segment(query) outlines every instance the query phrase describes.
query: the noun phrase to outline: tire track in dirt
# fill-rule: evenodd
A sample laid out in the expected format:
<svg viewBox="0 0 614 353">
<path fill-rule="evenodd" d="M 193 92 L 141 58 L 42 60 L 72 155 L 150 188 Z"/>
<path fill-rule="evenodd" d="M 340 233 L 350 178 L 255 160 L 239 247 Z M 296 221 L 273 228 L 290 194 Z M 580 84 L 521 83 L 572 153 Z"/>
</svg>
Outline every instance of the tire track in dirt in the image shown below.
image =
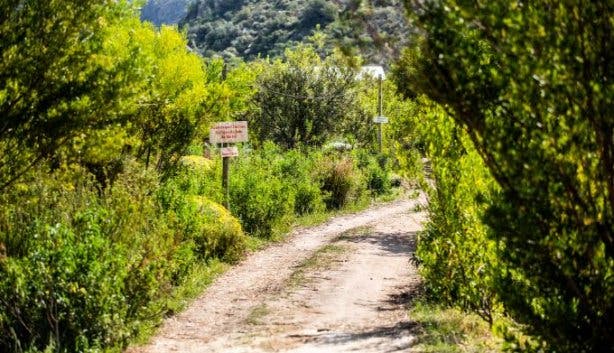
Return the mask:
<svg viewBox="0 0 614 353">
<path fill-rule="evenodd" d="M 353 349 L 357 341 L 372 347 L 374 352 L 384 352 L 378 342 L 383 338 L 395 347 L 407 346 L 410 338 L 403 336 L 400 341 L 389 338 L 406 330 L 408 325 L 402 303 L 394 303 L 394 298 L 418 280 L 408 261 L 412 248 L 413 234 L 419 229 L 423 214 L 410 212 L 417 205 L 426 202 L 422 196 L 414 200 L 402 200 L 374 207 L 360 213 L 337 217 L 320 226 L 297 230 L 284 241 L 251 255 L 221 276 L 184 312 L 166 320 L 159 332 L 147 346 L 128 348 L 129 353 L 191 352 L 243 352 L 290 351 L 294 352 L 341 351 L 346 348 Z M 347 259 L 337 268 L 315 274 L 309 285 L 297 289 L 287 288 L 288 280 L 297 267 L 322 247 L 334 241 L 342 232 L 365 226 L 373 227 L 368 235 L 336 241 L 350 249 Z M 250 315 L 259 306 L 267 309 L 263 315 L 266 325 L 254 325 L 247 322 Z M 330 350 L 331 343 L 336 349 Z"/>
</svg>

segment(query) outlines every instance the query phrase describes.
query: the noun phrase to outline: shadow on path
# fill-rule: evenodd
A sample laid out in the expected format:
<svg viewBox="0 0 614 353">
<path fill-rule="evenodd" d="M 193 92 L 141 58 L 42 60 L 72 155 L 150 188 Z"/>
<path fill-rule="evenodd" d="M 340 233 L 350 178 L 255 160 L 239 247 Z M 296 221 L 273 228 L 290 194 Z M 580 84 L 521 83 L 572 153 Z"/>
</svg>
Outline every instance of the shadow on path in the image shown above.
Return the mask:
<svg viewBox="0 0 614 353">
<path fill-rule="evenodd" d="M 370 351 L 391 352 L 398 352 L 406 350 L 415 343 L 413 338 L 419 327 L 415 322 L 409 321 L 403 321 L 391 326 L 382 326 L 373 328 L 360 332 L 345 332 L 323 333 L 312 335 L 288 335 L 289 338 L 299 339 L 305 343 L 317 345 L 336 346 L 334 345 L 346 346 L 350 343 L 357 343 L 363 341 L 374 341 L 370 343 L 363 342 L 358 345 L 362 349 L 368 348 Z M 398 341 L 397 344 L 391 346 L 391 342 Z"/>
<path fill-rule="evenodd" d="M 371 231 L 365 235 L 345 238 L 344 240 L 353 243 L 364 243 L 366 242 L 376 246 L 382 251 L 397 255 L 410 255 L 416 250 L 416 243 L 415 239 L 418 232 L 401 232 L 387 233 Z"/>
</svg>

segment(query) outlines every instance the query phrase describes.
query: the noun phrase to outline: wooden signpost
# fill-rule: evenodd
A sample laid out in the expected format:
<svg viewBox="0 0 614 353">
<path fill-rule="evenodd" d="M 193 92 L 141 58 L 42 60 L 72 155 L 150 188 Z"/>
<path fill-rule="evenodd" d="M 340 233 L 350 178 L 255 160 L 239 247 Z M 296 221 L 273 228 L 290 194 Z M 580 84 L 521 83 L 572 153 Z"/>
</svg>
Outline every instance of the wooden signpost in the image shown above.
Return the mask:
<svg viewBox="0 0 614 353">
<path fill-rule="evenodd" d="M 230 210 L 229 199 L 229 159 L 239 155 L 237 147 L 232 144 L 248 141 L 248 126 L 247 121 L 237 121 L 235 122 L 220 122 L 215 124 L 210 130 L 210 135 L 209 139 L 211 144 L 217 144 L 220 148 L 223 163 L 222 180 L 222 186 L 225 193 L 225 207 Z"/>
<path fill-rule="evenodd" d="M 378 80 L 379 84 L 378 95 L 378 116 L 374 117 L 373 122 L 378 124 L 378 135 L 379 153 L 382 153 L 383 147 L 382 125 L 385 123 L 388 123 L 388 118 L 383 115 L 383 77 L 380 73 Z"/>
</svg>

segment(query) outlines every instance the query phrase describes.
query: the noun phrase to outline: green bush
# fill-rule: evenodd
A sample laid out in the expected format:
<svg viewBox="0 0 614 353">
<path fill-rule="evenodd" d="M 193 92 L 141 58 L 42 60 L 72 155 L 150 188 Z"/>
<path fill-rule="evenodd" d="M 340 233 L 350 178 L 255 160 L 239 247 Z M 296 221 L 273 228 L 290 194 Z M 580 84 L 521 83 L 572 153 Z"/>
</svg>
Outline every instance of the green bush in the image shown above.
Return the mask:
<svg viewBox="0 0 614 353">
<path fill-rule="evenodd" d="M 374 155 L 365 150 L 358 150 L 354 153 L 357 160 L 357 166 L 362 172 L 366 181 L 366 188 L 370 191 L 373 196 L 383 195 L 389 193 L 391 189 L 391 183 L 387 157 L 383 155 L 374 156 Z"/>
<path fill-rule="evenodd" d="M 303 180 L 295 183 L 294 196 L 294 213 L 299 216 L 321 212 L 325 209 L 324 199 L 317 181 L 309 180 Z"/>
<path fill-rule="evenodd" d="M 230 262 L 238 260 L 245 249 L 245 236 L 238 220 L 231 215 L 229 211 L 219 204 L 202 197 L 195 196 L 188 201 L 193 205 L 196 206 L 194 214 L 195 229 L 194 230 L 194 239 L 199 256 L 206 259 L 217 258 Z"/>
<path fill-rule="evenodd" d="M 230 207 L 233 214 L 237 216 L 246 232 L 253 236 L 264 238 L 271 238 L 280 234 L 288 229 L 292 218 L 294 207 L 294 194 L 288 182 L 279 175 L 279 159 L 284 158 L 268 148 L 264 148 L 260 151 L 252 153 L 249 157 L 238 159 L 233 166 L 230 181 Z"/>
<path fill-rule="evenodd" d="M 430 161 L 431 171 L 429 176 L 434 183 L 425 185 L 429 196 L 428 219 L 424 231 L 419 234 L 415 258 L 418 262 L 421 274 L 424 278 L 427 291 L 431 296 L 441 302 L 475 312 L 492 325 L 502 313 L 495 288 L 497 272 L 503 270 L 497 256 L 497 243 L 489 238 L 489 229 L 483 222 L 488 202 L 495 187 L 495 182 L 465 133 L 440 109 L 431 104 L 422 107 L 422 121 L 424 126 L 418 133 L 421 139 L 427 143 L 426 154 Z"/>
<path fill-rule="evenodd" d="M 302 215 L 321 211 L 325 208 L 315 168 L 322 156 L 317 152 L 281 149 L 273 143 L 266 142 L 258 150 L 243 150 L 239 157 L 231 160 L 230 173 L 230 197 L 232 214 L 238 217 L 244 229 L 251 235 L 268 238 L 287 229 L 293 215 Z M 178 195 L 183 194 L 198 195 L 219 203 L 225 201 L 221 187 L 221 160 L 218 156 L 212 160 L 196 156 L 189 156 L 182 159 L 183 166 L 174 178 L 168 182 L 170 186 L 163 192 L 169 194 L 161 197 L 161 201 L 165 208 L 171 207 L 170 200 L 181 200 Z"/>
<path fill-rule="evenodd" d="M 364 190 L 364 186 L 361 180 L 361 174 L 357 169 L 352 158 L 347 156 L 339 156 L 341 157 L 332 156 L 323 160 L 319 170 L 319 176 L 326 206 L 328 210 L 341 209 L 349 203 L 359 198 Z"/>
<path fill-rule="evenodd" d="M 122 283 L 129 277 L 130 261 L 128 245 L 115 242 L 106 233 L 109 227 L 116 226 L 114 216 L 99 200 L 96 190 L 88 179 L 77 170 L 73 175 L 81 180 L 80 184 L 67 184 L 64 175 L 56 175 L 58 180 L 35 181 L 29 184 L 20 184 L 2 196 L 4 208 L 0 218 L 0 242 L 7 252 L 0 262 L 0 351 L 14 351 L 45 348 L 49 343 L 61 352 L 86 351 L 91 348 L 121 344 L 130 335 L 130 326 L 127 319 L 129 307 Z"/>
<path fill-rule="evenodd" d="M 27 255 L 22 257 L 9 257 L 0 262 L 0 293 L 2 312 L 0 316 L 0 345 L 3 351 L 18 351 L 22 348 L 43 348 L 50 342 L 63 352 L 85 351 L 91 348 L 115 345 L 125 341 L 129 333 L 126 320 L 128 305 L 121 284 L 126 278 L 128 269 L 125 248 L 111 243 L 100 231 L 100 215 L 94 211 L 76 216 L 77 228 L 64 224 L 41 224 L 33 229 L 35 233 L 23 234 L 37 238 L 31 242 L 32 247 Z"/>
<path fill-rule="evenodd" d="M 279 163 L 279 176 L 288 184 L 294 195 L 294 211 L 295 215 L 300 216 L 307 214 L 320 212 L 324 210 L 325 206 L 322 194 L 315 170 L 316 167 L 323 157 L 319 152 L 311 150 L 304 151 L 294 150 L 283 152 L 283 157 Z"/>
<path fill-rule="evenodd" d="M 495 179 L 499 191 L 487 199 L 488 208 L 483 221 L 488 227 L 490 238 L 497 243 L 497 258 L 504 266 L 499 269 L 495 288 L 507 314 L 522 325 L 522 331 L 544 344 L 542 351 L 561 352 L 611 352 L 614 342 L 614 140 L 612 66 L 608 61 L 612 48 L 612 5 L 591 1 L 517 3 L 508 1 L 468 2 L 444 0 L 425 2 L 419 11 L 412 11 L 423 35 L 400 61 L 398 74 L 407 94 L 425 94 L 442 105 L 470 137 L 472 144 Z"/>
<path fill-rule="evenodd" d="M 197 156 L 186 156 L 181 159 L 181 165 L 171 179 L 166 182 L 168 192 L 190 195 L 197 195 L 204 196 L 218 203 L 223 203 L 223 192 L 221 184 L 221 159 L 217 158 L 213 159 Z"/>
<path fill-rule="evenodd" d="M 129 338 L 137 334 L 144 323 L 160 321 L 167 310 L 167 300 L 182 283 L 197 263 L 217 258 L 232 262 L 242 254 L 245 239 L 238 222 L 217 204 L 202 198 L 190 197 L 170 181 L 160 188 L 156 175 L 142 170 L 138 164 L 127 161 L 125 170 L 114 185 L 101 194 L 92 180 L 81 168 L 51 172 L 44 170 L 27 182 L 19 184 L 0 196 L 3 206 L 0 213 L 0 351 L 41 350 L 51 346 L 61 352 L 90 351 L 125 345 Z"/>
<path fill-rule="evenodd" d="M 167 181 L 158 191 L 157 196 L 161 206 L 169 215 L 169 220 L 173 226 L 181 231 L 181 241 L 192 244 L 195 255 L 199 260 L 209 260 L 215 258 L 231 262 L 239 259 L 245 247 L 245 236 L 238 220 L 231 215 L 229 211 L 216 202 L 200 195 L 211 195 L 221 200 L 221 189 L 219 180 L 216 180 L 217 162 L 200 157 L 192 157 L 183 161 L 185 168 L 181 169 L 175 177 Z"/>
</svg>

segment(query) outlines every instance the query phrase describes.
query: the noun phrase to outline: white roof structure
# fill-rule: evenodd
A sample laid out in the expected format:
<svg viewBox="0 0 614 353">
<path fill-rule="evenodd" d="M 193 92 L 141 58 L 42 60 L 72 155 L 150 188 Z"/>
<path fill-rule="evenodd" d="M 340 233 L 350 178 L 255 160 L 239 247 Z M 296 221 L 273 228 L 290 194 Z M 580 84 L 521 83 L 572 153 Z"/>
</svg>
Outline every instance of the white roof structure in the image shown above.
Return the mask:
<svg viewBox="0 0 614 353">
<path fill-rule="evenodd" d="M 364 65 L 366 66 L 362 66 L 357 76 L 357 79 L 361 79 L 366 76 L 369 76 L 373 78 L 377 78 L 382 77 L 380 78 L 385 79 L 385 72 L 383 67 L 379 65 Z"/>
</svg>

